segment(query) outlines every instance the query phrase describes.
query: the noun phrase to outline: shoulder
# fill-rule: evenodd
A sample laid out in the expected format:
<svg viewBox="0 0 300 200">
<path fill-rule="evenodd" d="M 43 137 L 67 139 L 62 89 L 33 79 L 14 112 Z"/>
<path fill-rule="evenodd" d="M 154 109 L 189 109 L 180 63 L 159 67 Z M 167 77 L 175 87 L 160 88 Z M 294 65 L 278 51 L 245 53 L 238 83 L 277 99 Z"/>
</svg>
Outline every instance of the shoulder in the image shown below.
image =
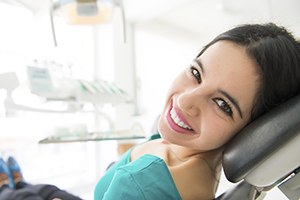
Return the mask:
<svg viewBox="0 0 300 200">
<path fill-rule="evenodd" d="M 163 160 L 158 157 L 151 155 L 143 155 L 138 159 L 128 164 L 118 168 L 115 173 L 112 182 L 105 195 L 106 196 L 110 195 L 110 198 L 119 199 L 117 198 L 126 199 L 147 199 L 166 199 L 181 199 L 176 187 L 174 184 L 168 169 Z M 122 189 L 120 189 L 120 185 L 122 185 Z"/>
<path fill-rule="evenodd" d="M 161 143 L 161 139 L 154 139 L 156 140 L 151 140 L 144 143 L 138 145 L 134 147 L 131 153 L 131 161 L 137 160 L 140 157 L 146 154 L 149 154 L 157 156 L 162 158 L 162 154 L 164 154 L 164 150 L 162 147 Z"/>
<path fill-rule="evenodd" d="M 156 169 L 156 168 L 164 166 L 164 161 L 160 158 L 156 156 L 149 154 L 145 154 L 141 156 L 128 164 L 118 168 L 117 170 L 121 171 L 125 171 L 129 173 L 134 175 L 140 172 L 141 171 L 146 171 Z"/>
</svg>

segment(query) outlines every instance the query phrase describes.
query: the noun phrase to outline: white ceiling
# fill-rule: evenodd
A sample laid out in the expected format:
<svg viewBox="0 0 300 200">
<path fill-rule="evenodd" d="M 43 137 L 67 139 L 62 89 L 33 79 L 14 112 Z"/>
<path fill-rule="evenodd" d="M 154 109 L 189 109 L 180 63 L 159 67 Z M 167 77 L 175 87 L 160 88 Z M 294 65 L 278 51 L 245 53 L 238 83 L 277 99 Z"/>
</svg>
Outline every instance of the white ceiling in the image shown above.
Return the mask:
<svg viewBox="0 0 300 200">
<path fill-rule="evenodd" d="M 300 36 L 300 0 L 239 0 L 151 0 L 151 4 L 149 7 L 148 1 L 138 0 L 124 0 L 127 13 L 129 19 L 141 23 L 147 20 L 158 21 L 163 22 L 164 25 L 169 25 L 202 35 L 206 33 L 220 30 L 239 23 L 256 22 L 267 22 L 272 21 L 289 27 Z M 139 5 L 136 8 L 137 1 Z"/>
<path fill-rule="evenodd" d="M 169 26 L 180 30 L 202 35 L 216 31 L 239 23 L 254 22 L 262 22 L 273 21 L 289 27 L 294 32 L 300 37 L 300 0 L 212 0 L 123 0 L 127 21 L 142 25 L 146 24 L 150 25 L 154 23 L 159 23 L 164 27 Z M 38 12 L 49 8 L 50 0 L 0 0 L 0 1 L 27 8 L 34 12 Z"/>
</svg>

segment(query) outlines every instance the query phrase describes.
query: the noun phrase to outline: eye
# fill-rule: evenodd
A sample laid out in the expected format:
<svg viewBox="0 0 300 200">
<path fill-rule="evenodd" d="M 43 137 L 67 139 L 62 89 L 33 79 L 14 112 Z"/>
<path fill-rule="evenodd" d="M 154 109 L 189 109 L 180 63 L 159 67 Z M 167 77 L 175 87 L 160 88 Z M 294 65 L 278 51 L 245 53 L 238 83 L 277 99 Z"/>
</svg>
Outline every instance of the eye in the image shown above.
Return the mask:
<svg viewBox="0 0 300 200">
<path fill-rule="evenodd" d="M 192 75 L 193 76 L 194 76 L 199 84 L 202 82 L 201 73 L 200 75 L 199 71 L 193 66 L 190 67 L 190 71 Z"/>
<path fill-rule="evenodd" d="M 214 101 L 221 110 L 227 115 L 231 117 L 233 116 L 233 112 L 231 107 L 229 103 L 228 103 L 224 100 L 220 98 L 216 98 L 212 100 L 214 100 Z"/>
</svg>

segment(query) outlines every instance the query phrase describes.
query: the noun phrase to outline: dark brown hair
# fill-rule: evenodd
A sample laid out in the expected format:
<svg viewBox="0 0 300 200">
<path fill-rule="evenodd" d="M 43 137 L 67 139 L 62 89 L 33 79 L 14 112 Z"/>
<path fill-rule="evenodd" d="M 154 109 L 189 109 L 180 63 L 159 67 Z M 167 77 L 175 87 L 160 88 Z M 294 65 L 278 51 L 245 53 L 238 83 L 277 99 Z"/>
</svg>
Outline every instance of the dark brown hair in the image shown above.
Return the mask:
<svg viewBox="0 0 300 200">
<path fill-rule="evenodd" d="M 300 88 L 300 43 L 294 38 L 292 34 L 283 27 L 278 26 L 273 23 L 266 24 L 249 24 L 238 26 L 223 33 L 218 36 L 202 49 L 198 56 L 201 56 L 206 49 L 218 41 L 225 40 L 231 41 L 246 48 L 246 51 L 250 57 L 257 63 L 259 75 L 260 75 L 261 85 L 257 93 L 251 115 L 251 121 L 253 120 L 262 114 L 279 105 L 290 98 L 299 94 Z"/>
</svg>

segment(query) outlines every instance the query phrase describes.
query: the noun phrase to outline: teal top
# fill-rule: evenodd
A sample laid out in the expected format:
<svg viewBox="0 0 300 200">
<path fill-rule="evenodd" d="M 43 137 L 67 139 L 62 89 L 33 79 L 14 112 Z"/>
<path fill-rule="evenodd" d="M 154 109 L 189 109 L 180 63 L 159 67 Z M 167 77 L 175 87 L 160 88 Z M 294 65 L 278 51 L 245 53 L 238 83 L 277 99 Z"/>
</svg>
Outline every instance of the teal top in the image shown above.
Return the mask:
<svg viewBox="0 0 300 200">
<path fill-rule="evenodd" d="M 111 166 L 97 184 L 94 193 L 94 200 L 155 200 L 160 199 L 169 200 L 167 199 L 182 200 L 168 168 L 163 159 L 149 154 L 144 155 L 131 163 L 130 158 L 132 148 L 124 154 L 118 162 Z"/>
</svg>

